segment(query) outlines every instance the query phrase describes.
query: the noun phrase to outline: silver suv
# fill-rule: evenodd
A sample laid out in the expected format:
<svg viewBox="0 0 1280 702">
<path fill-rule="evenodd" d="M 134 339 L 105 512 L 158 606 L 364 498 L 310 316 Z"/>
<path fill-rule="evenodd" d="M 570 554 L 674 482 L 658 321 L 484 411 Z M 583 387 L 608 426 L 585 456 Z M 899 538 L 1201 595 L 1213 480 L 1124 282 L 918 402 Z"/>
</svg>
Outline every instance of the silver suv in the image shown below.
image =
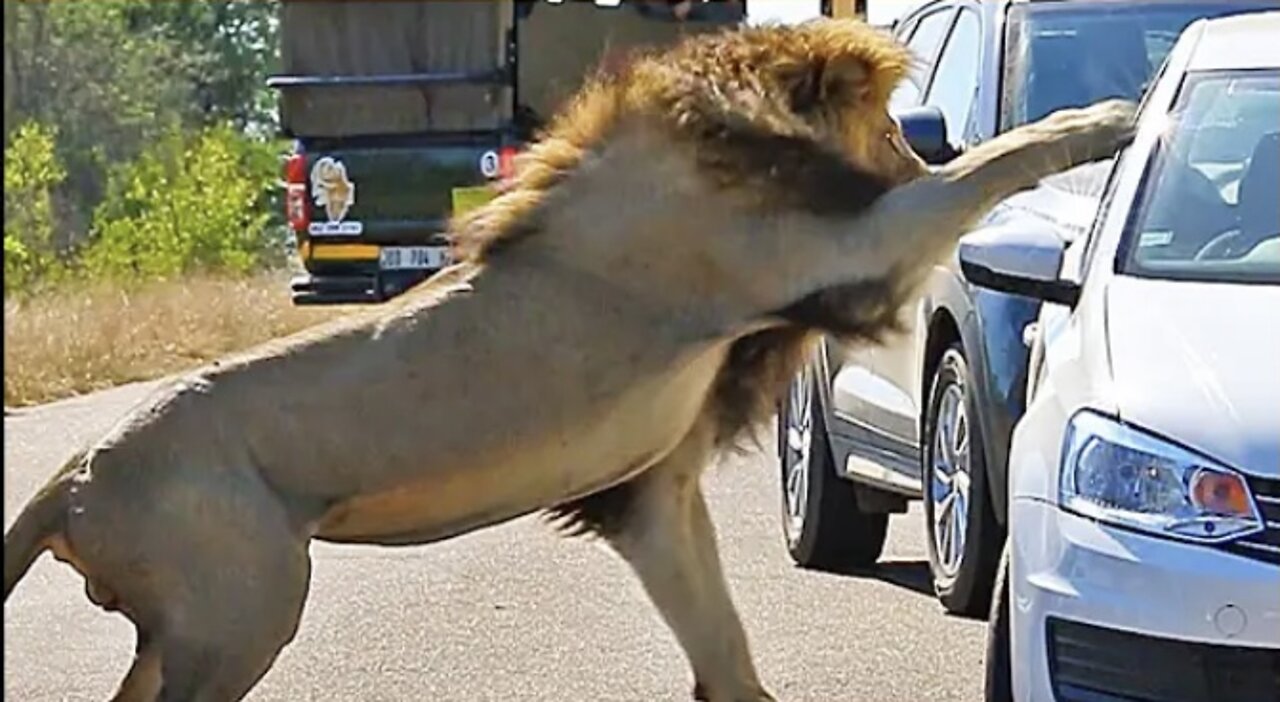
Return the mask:
<svg viewBox="0 0 1280 702">
<path fill-rule="evenodd" d="M 935 592 L 948 611 L 985 617 L 1006 521 L 1006 459 L 1012 427 L 1023 413 L 1028 353 L 1023 332 L 1039 313 L 1037 300 L 969 286 L 953 262 L 936 268 L 923 296 L 910 312 L 909 333 L 881 347 L 850 350 L 829 339 L 806 372 L 797 377 L 778 415 L 785 539 L 793 559 L 801 565 L 828 568 L 866 567 L 875 563 L 883 548 L 889 514 L 904 512 L 910 500 L 923 498 L 930 566 Z M 1139 98 L 1183 28 L 1197 18 L 1271 8 L 1274 1 L 1058 0 L 1053 2 L 936 0 L 918 7 L 895 25 L 894 31 L 920 61 L 891 101 L 910 143 L 926 160 L 937 164 L 1000 132 L 1065 107 L 1083 105 L 1108 97 Z M 981 227 L 1038 227 L 1071 241 L 1090 223 L 1109 167 L 1101 162 L 1048 179 L 1037 190 L 1017 195 L 992 211 Z"/>
</svg>

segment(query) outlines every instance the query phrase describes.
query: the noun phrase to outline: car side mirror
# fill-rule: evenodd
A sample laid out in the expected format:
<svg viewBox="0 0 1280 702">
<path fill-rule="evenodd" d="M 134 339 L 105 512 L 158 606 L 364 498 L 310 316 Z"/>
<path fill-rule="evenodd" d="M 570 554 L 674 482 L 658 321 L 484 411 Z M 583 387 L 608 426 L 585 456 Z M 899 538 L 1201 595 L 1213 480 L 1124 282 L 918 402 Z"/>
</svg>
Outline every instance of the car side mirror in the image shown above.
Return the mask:
<svg viewBox="0 0 1280 702">
<path fill-rule="evenodd" d="M 947 137 L 947 127 L 944 114 L 936 106 L 922 106 L 897 111 L 894 115 L 899 125 L 906 143 L 929 165 L 941 165 L 956 157 L 958 153 L 950 144 Z"/>
<path fill-rule="evenodd" d="M 965 236 L 960 240 L 958 256 L 962 274 L 969 283 L 994 290 L 1074 307 L 1079 298 L 1080 284 L 1059 277 L 1067 242 L 1050 228 L 1040 225 L 1028 225 L 1023 223 L 1006 225 L 979 230 Z"/>
</svg>

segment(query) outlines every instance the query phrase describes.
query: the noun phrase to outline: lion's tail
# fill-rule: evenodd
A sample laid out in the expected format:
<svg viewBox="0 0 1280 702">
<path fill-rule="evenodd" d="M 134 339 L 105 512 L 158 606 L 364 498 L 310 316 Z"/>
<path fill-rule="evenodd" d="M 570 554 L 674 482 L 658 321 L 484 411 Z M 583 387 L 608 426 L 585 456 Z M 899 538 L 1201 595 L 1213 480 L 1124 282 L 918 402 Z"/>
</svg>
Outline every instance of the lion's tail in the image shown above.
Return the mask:
<svg viewBox="0 0 1280 702">
<path fill-rule="evenodd" d="M 49 537 L 64 531 L 68 507 L 66 482 L 59 476 L 30 501 L 4 536 L 4 597 L 6 601 L 11 592 L 37 558 L 48 546 Z"/>
</svg>

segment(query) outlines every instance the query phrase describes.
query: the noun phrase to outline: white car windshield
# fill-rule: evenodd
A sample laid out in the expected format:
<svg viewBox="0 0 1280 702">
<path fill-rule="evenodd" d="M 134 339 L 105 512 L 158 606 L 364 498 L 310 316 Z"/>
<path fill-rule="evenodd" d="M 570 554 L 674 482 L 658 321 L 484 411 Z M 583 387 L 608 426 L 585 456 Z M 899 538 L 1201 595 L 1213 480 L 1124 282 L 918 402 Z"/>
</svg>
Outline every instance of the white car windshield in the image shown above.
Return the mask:
<svg viewBox="0 0 1280 702">
<path fill-rule="evenodd" d="M 1255 282 L 1280 284 L 1280 70 L 1190 73 L 1180 90 L 1165 133 L 1151 158 L 1118 255 L 1122 273 L 1147 277 L 1228 282 Z"/>
</svg>

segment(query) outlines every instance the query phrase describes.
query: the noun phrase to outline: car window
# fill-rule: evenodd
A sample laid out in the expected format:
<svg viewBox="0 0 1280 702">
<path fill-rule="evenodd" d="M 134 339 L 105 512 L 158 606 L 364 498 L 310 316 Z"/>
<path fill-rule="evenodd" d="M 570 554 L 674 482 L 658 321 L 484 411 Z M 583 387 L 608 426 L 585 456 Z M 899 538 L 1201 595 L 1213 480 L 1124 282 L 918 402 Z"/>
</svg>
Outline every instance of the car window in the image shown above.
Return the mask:
<svg viewBox="0 0 1280 702">
<path fill-rule="evenodd" d="M 1127 226 L 1119 259 L 1122 272 L 1148 277 L 1229 282 L 1280 282 L 1280 137 L 1280 70 L 1192 73 L 1182 87 L 1175 106 L 1168 118 L 1169 125 L 1146 170 L 1134 216 Z"/>
<path fill-rule="evenodd" d="M 1197 19 L 1257 10 L 1257 3 L 1238 0 L 1221 0 L 1173 3 L 1148 0 L 1133 0 L 1123 3 L 1065 2 L 1016 4 L 1009 9 L 1005 47 L 1001 123 L 1002 130 L 1037 120 L 1058 109 L 1088 105 L 1111 96 L 1137 101 L 1142 96 L 1153 74 L 1185 27 Z"/>
<path fill-rule="evenodd" d="M 913 57 L 913 64 L 905 80 L 901 82 L 890 99 L 890 109 L 899 109 L 918 105 L 939 47 L 951 24 L 955 11 L 950 8 L 944 8 L 926 15 L 918 21 L 906 44 Z"/>
<path fill-rule="evenodd" d="M 981 23 L 976 13 L 966 10 L 961 12 L 939 59 L 925 104 L 938 107 L 946 118 L 948 139 L 954 145 L 962 144 L 976 98 L 979 81 L 981 54 Z"/>
</svg>

